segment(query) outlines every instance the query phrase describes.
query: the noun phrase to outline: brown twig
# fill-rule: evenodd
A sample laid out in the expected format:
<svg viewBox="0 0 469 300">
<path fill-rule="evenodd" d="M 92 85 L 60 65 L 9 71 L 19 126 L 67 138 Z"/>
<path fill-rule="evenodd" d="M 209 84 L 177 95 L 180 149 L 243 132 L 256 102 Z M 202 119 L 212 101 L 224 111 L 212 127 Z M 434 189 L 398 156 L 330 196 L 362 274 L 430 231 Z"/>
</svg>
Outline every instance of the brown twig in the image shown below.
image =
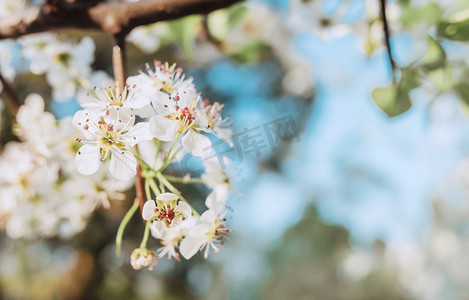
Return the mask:
<svg viewBox="0 0 469 300">
<path fill-rule="evenodd" d="M 112 51 L 112 59 L 114 76 L 116 83 L 122 93 L 124 88 L 126 79 L 126 75 L 125 44 L 125 36 L 115 36 L 115 44 Z"/>
<path fill-rule="evenodd" d="M 378 0 L 380 1 L 381 11 L 381 17 L 383 24 L 383 28 L 388 56 L 392 70 L 393 76 L 393 81 L 395 81 L 395 71 L 396 67 L 392 52 L 392 50 L 390 40 L 390 31 L 386 15 L 386 0 Z"/>
<path fill-rule="evenodd" d="M 0 82 L 2 83 L 3 87 L 3 91 L 5 95 L 5 100 L 10 109 L 15 117 L 19 109 L 20 105 L 19 99 L 18 99 L 9 83 L 6 80 L 2 75 L 0 72 Z"/>
<path fill-rule="evenodd" d="M 126 67 L 125 44 L 125 36 L 123 35 L 114 36 L 115 44 L 112 51 L 112 60 L 114 76 L 114 79 L 121 92 L 123 92 L 126 80 Z M 139 204 L 140 208 L 141 213 L 146 200 L 145 196 L 143 179 L 141 166 L 139 164 L 137 167 L 137 174 L 135 180 L 136 198 Z"/>
<path fill-rule="evenodd" d="M 60 1 L 60 5 L 51 6 L 47 3 L 41 6 L 34 6 L 0 19 L 0 39 L 15 38 L 28 34 L 67 28 L 88 29 L 96 29 L 101 30 L 113 36 L 123 36 L 137 26 L 150 24 L 160 21 L 170 20 L 194 14 L 205 14 L 218 9 L 227 7 L 243 0 L 147 0 L 131 3 L 127 2 L 119 3 L 89 1 L 86 5 L 81 1 L 77 3 L 65 1 Z"/>
</svg>

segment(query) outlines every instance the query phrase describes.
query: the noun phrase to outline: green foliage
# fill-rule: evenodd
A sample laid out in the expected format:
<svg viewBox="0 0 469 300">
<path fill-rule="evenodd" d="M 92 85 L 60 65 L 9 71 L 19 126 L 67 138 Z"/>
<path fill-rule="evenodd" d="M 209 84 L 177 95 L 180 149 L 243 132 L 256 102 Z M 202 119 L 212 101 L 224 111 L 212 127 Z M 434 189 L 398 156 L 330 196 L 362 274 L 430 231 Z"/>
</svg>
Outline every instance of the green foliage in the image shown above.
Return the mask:
<svg viewBox="0 0 469 300">
<path fill-rule="evenodd" d="M 461 98 L 462 102 L 467 106 L 469 107 L 469 82 L 460 82 L 454 86 L 455 91 L 458 93 Z"/>
<path fill-rule="evenodd" d="M 448 91 L 452 89 L 454 85 L 453 78 L 453 67 L 451 66 L 446 66 L 442 68 L 440 68 L 430 72 L 428 75 L 429 78 L 438 90 L 442 92 Z"/>
<path fill-rule="evenodd" d="M 446 61 L 446 54 L 439 42 L 431 37 L 428 37 L 428 42 L 427 40 L 428 47 L 427 51 L 424 57 L 423 58 L 423 68 L 427 70 L 434 70 L 438 68 L 440 68 L 444 66 Z"/>
<path fill-rule="evenodd" d="M 435 23 L 441 18 L 442 12 L 439 6 L 435 3 L 431 3 L 426 6 L 420 7 L 415 7 L 405 6 L 402 12 L 400 19 L 401 23 L 404 27 L 409 28 L 419 23 L 424 22 L 431 24 Z M 408 1 L 410 5 L 412 1 Z"/>
<path fill-rule="evenodd" d="M 417 70 L 406 70 L 398 84 L 385 87 L 378 88 L 372 91 L 372 97 L 377 106 L 383 111 L 390 117 L 394 117 L 403 113 L 410 109 L 412 105 L 410 97 L 410 91 L 416 88 L 420 85 L 418 78 Z"/>
<path fill-rule="evenodd" d="M 451 40 L 458 41 L 469 41 L 469 19 L 457 22 L 440 22 L 437 27 L 437 33 L 440 37 Z"/>
<path fill-rule="evenodd" d="M 202 20 L 202 16 L 193 16 L 195 15 L 169 22 L 172 34 L 176 37 L 182 48 L 187 57 L 192 60 L 193 58 L 194 48 L 197 34 L 200 28 Z"/>
<path fill-rule="evenodd" d="M 272 47 L 268 44 L 260 40 L 251 40 L 233 52 L 229 53 L 228 55 L 235 60 L 240 63 L 247 63 L 260 60 L 268 55 L 272 52 Z"/>
<path fill-rule="evenodd" d="M 325 224 L 321 221 L 313 207 L 308 207 L 302 220 L 283 235 L 281 243 L 269 256 L 269 261 L 272 268 L 269 275 L 260 286 L 260 295 L 256 299 L 282 300 L 287 299 L 345 299 L 349 300 L 394 299 L 404 299 L 399 295 L 400 288 L 395 274 L 389 274 L 383 269 L 375 269 L 367 276 L 355 282 L 349 282 L 342 277 L 340 271 L 341 263 L 350 249 L 348 233 L 342 228 Z M 377 242 L 373 248 L 375 257 L 379 257 L 382 249 Z"/>
<path fill-rule="evenodd" d="M 247 8 L 241 5 L 236 5 L 225 9 L 216 11 L 208 15 L 207 22 L 207 28 L 212 36 L 218 40 L 222 40 L 226 38 L 230 30 L 236 26 L 240 25 L 245 19 L 249 11 Z"/>
</svg>

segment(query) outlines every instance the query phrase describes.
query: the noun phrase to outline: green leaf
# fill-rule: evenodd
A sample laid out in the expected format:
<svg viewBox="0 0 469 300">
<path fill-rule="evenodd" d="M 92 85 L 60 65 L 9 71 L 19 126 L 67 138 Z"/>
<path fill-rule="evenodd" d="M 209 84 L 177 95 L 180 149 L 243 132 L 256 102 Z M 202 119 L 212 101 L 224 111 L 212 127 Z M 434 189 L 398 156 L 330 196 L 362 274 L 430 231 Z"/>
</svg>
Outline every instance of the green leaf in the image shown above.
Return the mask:
<svg viewBox="0 0 469 300">
<path fill-rule="evenodd" d="M 399 89 L 405 93 L 409 93 L 411 90 L 416 88 L 420 86 L 418 71 L 415 69 L 403 69 L 403 74 L 399 83 Z"/>
<path fill-rule="evenodd" d="M 435 3 L 430 3 L 428 6 L 420 7 L 404 6 L 400 19 L 402 25 L 406 28 L 410 28 L 415 25 L 422 22 L 426 22 L 428 24 L 433 24 L 437 22 L 441 18 L 442 12 L 439 6 Z"/>
<path fill-rule="evenodd" d="M 443 92 L 452 89 L 454 85 L 453 78 L 453 67 L 451 66 L 445 66 L 447 67 L 437 69 L 428 73 L 429 78 L 437 88 L 438 89 Z"/>
<path fill-rule="evenodd" d="M 451 40 L 458 41 L 469 41 L 469 19 L 457 22 L 449 22 L 445 21 L 438 24 L 437 29 L 437 33 L 440 37 Z"/>
<path fill-rule="evenodd" d="M 434 70 L 438 68 L 440 68 L 444 66 L 446 62 L 446 54 L 440 43 L 434 39 L 430 37 L 428 39 L 428 48 L 423 59 L 423 67 L 428 70 Z"/>
<path fill-rule="evenodd" d="M 193 52 L 197 33 L 201 25 L 202 17 L 200 16 L 193 15 L 169 22 L 171 30 L 180 44 L 184 52 L 189 59 L 193 59 Z"/>
<path fill-rule="evenodd" d="M 383 111 L 390 117 L 394 117 L 403 113 L 410 109 L 411 106 L 411 102 L 408 94 L 401 94 L 396 86 L 391 86 L 387 87 L 374 89 L 372 93 L 372 97 L 377 106 Z"/>
<path fill-rule="evenodd" d="M 383 111 L 390 117 L 394 117 L 403 113 L 410 109 L 412 105 L 410 97 L 410 91 L 418 87 L 420 84 L 417 71 L 413 69 L 406 69 L 399 83 L 396 85 L 374 89 L 372 93 L 372 97 L 377 106 Z"/>
<path fill-rule="evenodd" d="M 461 99 L 465 105 L 469 107 L 469 82 L 460 82 L 454 86 L 455 91 L 460 95 Z"/>
<path fill-rule="evenodd" d="M 249 9 L 246 7 L 240 4 L 241 5 L 236 5 L 232 6 L 227 9 L 228 13 L 228 23 L 230 27 L 233 27 L 239 24 L 243 21 L 245 20 L 248 15 Z"/>
<path fill-rule="evenodd" d="M 245 44 L 239 49 L 235 51 L 227 54 L 232 58 L 240 63 L 247 63 L 260 60 L 268 55 L 272 52 L 272 47 L 268 44 L 260 40 L 252 40 Z"/>
</svg>

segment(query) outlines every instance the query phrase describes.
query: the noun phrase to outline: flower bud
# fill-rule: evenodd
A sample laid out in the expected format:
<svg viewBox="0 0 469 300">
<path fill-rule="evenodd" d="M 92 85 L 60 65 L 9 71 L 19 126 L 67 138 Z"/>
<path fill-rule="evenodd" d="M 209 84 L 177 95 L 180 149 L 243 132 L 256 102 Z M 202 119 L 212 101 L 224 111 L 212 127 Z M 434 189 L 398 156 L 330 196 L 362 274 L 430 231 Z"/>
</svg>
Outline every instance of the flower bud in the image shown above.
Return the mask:
<svg viewBox="0 0 469 300">
<path fill-rule="evenodd" d="M 144 248 L 136 248 L 132 253 L 130 258 L 130 262 L 132 266 L 135 270 L 139 270 L 143 267 L 147 267 L 149 270 L 153 270 L 153 268 L 156 264 L 158 259 L 154 252 L 146 249 Z"/>
</svg>

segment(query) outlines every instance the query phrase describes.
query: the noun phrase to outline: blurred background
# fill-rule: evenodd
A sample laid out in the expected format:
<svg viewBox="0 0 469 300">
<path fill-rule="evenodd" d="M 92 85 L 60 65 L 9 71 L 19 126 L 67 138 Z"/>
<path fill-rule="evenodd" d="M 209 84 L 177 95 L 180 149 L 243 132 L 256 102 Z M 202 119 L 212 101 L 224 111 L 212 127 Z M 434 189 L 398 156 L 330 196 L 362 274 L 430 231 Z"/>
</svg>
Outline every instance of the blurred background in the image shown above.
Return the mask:
<svg viewBox="0 0 469 300">
<path fill-rule="evenodd" d="M 128 74 L 133 75 L 154 59 L 176 63 L 192 76 L 198 89 L 208 98 L 225 104 L 224 112 L 233 120 L 234 149 L 220 148 L 234 162 L 227 167 L 233 189 L 229 201 L 228 224 L 232 230 L 230 242 L 206 261 L 200 255 L 189 261 L 160 260 L 153 271 L 133 271 L 127 259 L 140 240 L 144 224 L 135 216 L 124 234 L 123 255 L 115 257 L 114 239 L 121 217 L 130 206 L 134 191 L 129 189 L 126 201 L 112 200 L 110 209 L 98 208 L 88 217 L 82 228 L 74 235 L 16 235 L 5 229 L 0 234 L 0 299 L 469 299 L 469 261 L 469 120 L 468 116 L 469 92 L 469 3 L 464 0 L 414 1 L 342 0 L 253 0 L 202 16 L 192 16 L 136 28 L 127 37 Z M 21 100 L 31 93 L 39 93 L 46 101 L 46 107 L 59 120 L 71 116 L 78 108 L 79 88 L 62 94 L 45 73 L 35 72 L 22 40 L 1 40 L 0 45 L 0 69 Z M 87 46 L 91 84 L 96 85 L 112 77 L 111 50 L 114 42 L 107 35 L 93 31 L 64 30 L 56 33 L 57 40 L 78 43 L 86 36 L 94 41 Z M 0 146 L 18 139 L 12 133 L 13 117 L 7 106 L 2 104 Z M 194 158 L 186 157 L 171 167 L 175 174 L 197 173 L 201 162 Z M 382 3 L 386 4 L 394 71 L 391 66 L 383 30 Z M 185 190 L 202 206 L 207 190 L 191 187 Z M 11 1 L 0 0 L 0 16 L 12 13 Z M 148 247 L 157 248 L 156 240 L 151 240 Z"/>
</svg>

